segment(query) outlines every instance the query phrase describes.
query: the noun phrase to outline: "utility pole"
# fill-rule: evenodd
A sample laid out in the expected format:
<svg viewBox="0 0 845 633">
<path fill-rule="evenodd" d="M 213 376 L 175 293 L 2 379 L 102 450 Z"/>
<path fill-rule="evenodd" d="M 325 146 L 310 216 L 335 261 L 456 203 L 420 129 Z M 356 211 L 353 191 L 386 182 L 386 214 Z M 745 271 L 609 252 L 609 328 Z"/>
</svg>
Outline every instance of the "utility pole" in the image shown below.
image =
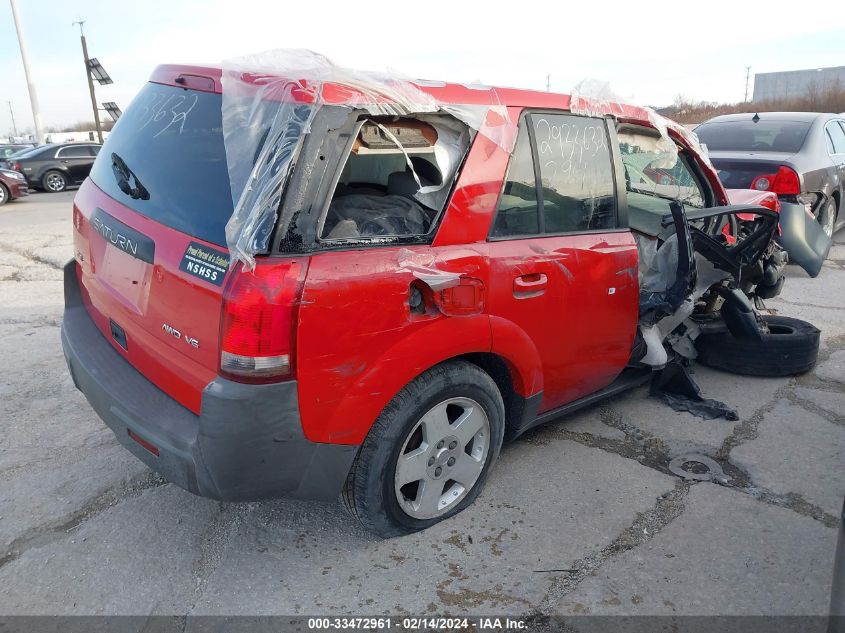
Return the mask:
<svg viewBox="0 0 845 633">
<path fill-rule="evenodd" d="M 546 77 L 546 91 L 549 92 L 550 92 L 550 74 L 547 74 Z"/>
<path fill-rule="evenodd" d="M 18 135 L 14 114 L 12 107 L 12 102 L 8 100 L 9 109 L 12 122 L 14 136 L 17 137 Z"/>
<path fill-rule="evenodd" d="M 72 25 L 79 25 L 80 29 L 82 50 L 84 58 L 86 76 L 88 83 L 95 124 L 99 143 L 103 144 L 103 136 L 95 94 L 95 90 L 90 67 L 86 41 L 84 34 L 84 20 L 81 20 L 72 22 Z"/>
<path fill-rule="evenodd" d="M 22 62 L 27 83 L 35 129 L 36 143 L 40 144 L 43 140 L 42 131 L 43 128 L 40 110 L 33 78 L 30 69 L 24 38 L 15 0 L 10 0 L 11 7 L 14 20 L 21 53 Z"/>
<path fill-rule="evenodd" d="M 745 93 L 744 102 L 748 102 L 748 94 L 749 84 L 750 72 L 751 66 L 746 66 L 746 74 L 745 89 Z"/>
</svg>

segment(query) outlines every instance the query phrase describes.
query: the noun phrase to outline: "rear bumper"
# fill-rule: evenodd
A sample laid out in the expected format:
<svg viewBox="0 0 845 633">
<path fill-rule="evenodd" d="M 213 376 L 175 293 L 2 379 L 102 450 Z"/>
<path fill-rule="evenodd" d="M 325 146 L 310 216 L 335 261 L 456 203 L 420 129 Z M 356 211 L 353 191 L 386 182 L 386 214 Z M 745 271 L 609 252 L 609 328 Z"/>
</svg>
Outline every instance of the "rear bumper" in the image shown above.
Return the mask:
<svg viewBox="0 0 845 633">
<path fill-rule="evenodd" d="M 779 222 L 781 230 L 780 241 L 789 256 L 790 261 L 799 265 L 812 277 L 816 277 L 819 273 L 832 245 L 832 238 L 827 236 L 822 229 L 820 224 L 806 212 L 804 205 L 785 202 L 781 202 Z"/>
<path fill-rule="evenodd" d="M 75 260 L 65 266 L 65 310 L 61 333 L 63 349 L 74 383 L 124 447 L 155 471 L 170 481 L 198 495 L 223 500 L 253 500 L 285 496 L 315 499 L 333 499 L 340 493 L 357 451 L 357 446 L 313 443 L 304 437 L 299 416 L 296 382 L 262 385 L 248 385 L 218 378 L 207 385 L 202 394 L 201 414 L 197 415 L 180 405 L 151 383 L 118 353 L 95 326 L 81 300 Z M 155 455 L 130 437 L 129 431 L 158 448 L 159 456 Z"/>
<path fill-rule="evenodd" d="M 9 187 L 11 196 L 11 199 L 15 199 L 29 195 L 29 188 L 25 180 L 18 181 L 14 181 L 13 185 Z"/>
</svg>

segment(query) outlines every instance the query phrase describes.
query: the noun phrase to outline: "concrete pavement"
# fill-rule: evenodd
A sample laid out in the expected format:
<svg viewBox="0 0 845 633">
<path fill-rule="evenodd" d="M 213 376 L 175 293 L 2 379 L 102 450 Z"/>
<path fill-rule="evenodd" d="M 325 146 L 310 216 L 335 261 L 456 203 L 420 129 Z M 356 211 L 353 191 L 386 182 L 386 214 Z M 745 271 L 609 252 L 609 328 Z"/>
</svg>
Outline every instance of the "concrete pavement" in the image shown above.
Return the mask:
<svg viewBox="0 0 845 633">
<path fill-rule="evenodd" d="M 118 444 L 70 382 L 58 340 L 62 305 L 61 265 L 71 257 L 71 193 L 33 195 L 0 208 L 0 438 L 0 614 L 519 614 L 826 614 L 837 523 L 845 486 L 845 231 L 839 234 L 829 262 L 815 281 L 791 266 L 782 297 L 767 303 L 781 313 L 807 319 L 822 328 L 823 346 L 816 371 L 795 379 L 745 378 L 696 367 L 695 375 L 705 394 L 737 407 L 740 421 L 704 420 L 668 408 L 639 389 L 532 432 L 507 447 L 477 503 L 457 517 L 419 534 L 382 542 L 361 529 L 337 503 L 273 502 L 228 504 L 197 498 L 152 474 Z M 669 459 L 695 450 L 719 460 L 733 480 L 731 485 L 686 482 L 668 473 Z"/>
</svg>

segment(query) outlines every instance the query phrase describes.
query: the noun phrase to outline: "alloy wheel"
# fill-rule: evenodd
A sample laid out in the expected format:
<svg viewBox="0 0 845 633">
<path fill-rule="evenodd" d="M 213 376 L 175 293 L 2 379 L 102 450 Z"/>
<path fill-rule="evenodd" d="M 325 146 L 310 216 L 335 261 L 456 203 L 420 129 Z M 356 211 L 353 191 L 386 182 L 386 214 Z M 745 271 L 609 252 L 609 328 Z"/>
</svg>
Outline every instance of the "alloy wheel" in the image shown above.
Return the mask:
<svg viewBox="0 0 845 633">
<path fill-rule="evenodd" d="M 480 477 L 488 457 L 491 431 L 488 416 L 480 404 L 470 398 L 458 397 L 440 402 L 423 415 L 406 437 L 396 463 L 394 482 L 395 495 L 402 510 L 410 516 L 419 519 L 429 519 L 442 516 L 458 504 L 468 494 Z"/>
<path fill-rule="evenodd" d="M 51 173 L 45 178 L 46 185 L 49 190 L 53 192 L 59 192 L 63 191 L 66 185 L 66 181 L 60 174 L 56 173 Z"/>
</svg>

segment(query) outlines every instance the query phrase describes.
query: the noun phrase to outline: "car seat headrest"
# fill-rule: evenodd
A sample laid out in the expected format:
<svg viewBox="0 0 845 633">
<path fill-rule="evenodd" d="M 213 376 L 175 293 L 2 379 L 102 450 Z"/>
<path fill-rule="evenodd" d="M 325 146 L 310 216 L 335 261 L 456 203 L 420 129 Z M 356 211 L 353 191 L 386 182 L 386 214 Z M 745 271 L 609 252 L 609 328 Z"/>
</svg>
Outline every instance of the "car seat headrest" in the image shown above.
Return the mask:
<svg viewBox="0 0 845 633">
<path fill-rule="evenodd" d="M 408 170 L 403 172 L 394 172 L 389 175 L 387 187 L 389 195 L 399 195 L 409 197 L 413 197 L 419 191 L 420 187 L 414 178 L 413 174 Z"/>
<path fill-rule="evenodd" d="M 439 186 L 443 184 L 443 177 L 439 168 L 434 164 L 426 159 L 419 156 L 411 156 L 410 161 L 423 187 L 430 186 Z M 411 171 L 407 167 L 405 171 Z"/>
</svg>

